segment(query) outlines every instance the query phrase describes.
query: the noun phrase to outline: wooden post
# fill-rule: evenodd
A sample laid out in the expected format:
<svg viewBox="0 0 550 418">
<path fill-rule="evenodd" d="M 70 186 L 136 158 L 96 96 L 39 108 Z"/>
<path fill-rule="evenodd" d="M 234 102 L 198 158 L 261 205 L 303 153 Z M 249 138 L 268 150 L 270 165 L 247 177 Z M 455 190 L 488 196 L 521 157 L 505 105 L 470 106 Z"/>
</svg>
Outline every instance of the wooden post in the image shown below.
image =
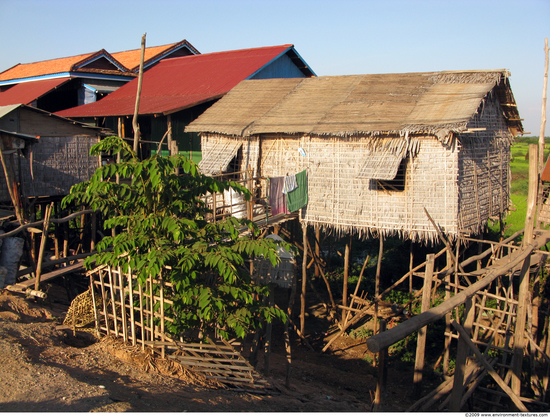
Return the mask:
<svg viewBox="0 0 550 418">
<path fill-rule="evenodd" d="M 529 288 L 529 276 L 531 254 L 529 254 L 525 260 L 519 277 L 520 281 L 514 338 L 514 352 L 512 364 L 512 373 L 513 371 L 511 386 L 513 392 L 520 397 L 521 387 L 523 355 L 525 345 L 525 330 L 527 310 L 527 303 Z M 524 237 L 522 245 L 524 247 L 529 245 L 533 242 L 534 219 L 536 208 L 536 203 L 539 173 L 537 165 L 538 157 L 538 149 L 536 144 L 530 144 L 529 149 L 529 184 Z"/>
<path fill-rule="evenodd" d="M 60 226 L 57 222 L 54 225 L 54 241 L 55 259 L 59 259 L 60 257 L 60 248 L 59 244 L 60 238 Z M 61 203 L 58 202 L 54 203 L 55 213 L 55 217 L 60 218 L 59 214 L 60 212 L 60 204 Z"/>
<path fill-rule="evenodd" d="M 347 306 L 348 284 L 349 272 L 351 241 L 352 239 L 350 234 L 346 241 L 345 247 L 344 264 L 344 274 L 342 295 L 342 306 Z M 346 311 L 344 308 L 342 311 L 342 321 L 346 316 Z"/>
<path fill-rule="evenodd" d="M 90 252 L 93 252 L 95 248 L 96 243 L 97 225 L 97 215 L 95 212 L 91 214 L 91 229 L 90 248 Z"/>
<path fill-rule="evenodd" d="M 63 239 L 63 250 L 62 248 L 63 254 L 63 258 L 67 258 L 68 257 L 69 247 L 69 241 L 70 223 L 68 222 L 63 224 L 62 223 Z M 68 267 L 69 262 L 65 262 L 64 265 Z"/>
<path fill-rule="evenodd" d="M 319 224 L 315 224 L 315 254 L 318 260 L 319 258 L 320 260 L 320 231 Z M 320 274 L 319 271 L 319 267 L 317 263 L 315 263 L 315 279 L 318 279 Z"/>
<path fill-rule="evenodd" d="M 506 384 L 494 370 L 492 366 L 488 362 L 483 355 L 469 337 L 469 333 L 462 327 L 453 320 L 452 325 L 458 330 L 461 340 L 465 342 L 468 347 L 473 351 L 476 356 L 477 360 L 482 364 L 491 376 L 500 387 L 511 399 L 517 407 L 519 411 L 524 412 L 529 412 L 529 411 L 522 402 L 519 398 Z M 450 411 L 453 411 L 452 407 Z"/>
<path fill-rule="evenodd" d="M 123 131 L 123 124 L 122 117 L 118 117 L 117 119 L 118 123 L 117 122 L 118 136 L 120 138 L 124 138 Z M 117 151 L 116 159 L 116 163 L 119 164 L 121 161 L 121 153 Z M 117 172 L 115 180 L 116 184 L 120 184 L 120 174 Z"/>
<path fill-rule="evenodd" d="M 416 356 L 413 383 L 414 384 L 413 393 L 413 398 L 419 398 L 422 390 L 422 375 L 424 366 L 426 342 L 427 326 L 425 326 L 418 330 Z M 435 259 L 434 254 L 427 254 L 426 264 L 421 311 L 424 312 L 430 309 L 431 295 L 431 290 L 433 278 L 434 264 Z"/>
<path fill-rule="evenodd" d="M 410 274 L 409 279 L 409 293 L 412 294 L 413 292 L 413 276 L 414 278 L 413 269 L 414 264 L 413 257 L 413 242 L 411 239 L 410 246 L 410 255 L 409 270 Z"/>
<path fill-rule="evenodd" d="M 533 239 L 534 223 L 536 212 L 536 203 L 538 192 L 539 174 L 537 170 L 538 149 L 536 144 L 529 144 L 529 183 L 527 203 L 527 210 L 525 223 L 524 236 L 522 245 L 524 247 L 532 243 Z"/>
<path fill-rule="evenodd" d="M 303 239 L 303 252 L 302 275 L 302 282 L 301 303 L 300 326 L 301 335 L 305 335 L 305 308 L 306 300 L 305 298 L 306 294 L 307 272 L 307 257 L 308 251 L 307 228 L 307 224 L 303 223 L 302 225 Z"/>
<path fill-rule="evenodd" d="M 52 205 L 47 206 L 45 211 L 43 224 L 43 228 L 38 258 L 35 276 L 35 290 L 39 290 L 40 286 L 40 279 L 42 267 L 42 262 L 44 254 L 46 241 L 48 237 L 48 231 L 50 215 L 52 210 Z"/>
<path fill-rule="evenodd" d="M 141 90 L 142 86 L 143 70 L 145 49 L 146 39 L 146 34 L 144 34 L 141 39 L 141 56 L 138 77 L 138 82 L 136 98 L 133 120 L 132 124 L 134 132 L 134 137 L 133 150 L 137 155 L 138 149 L 138 143 L 140 134 L 139 130 L 138 119 L 140 100 Z"/>
<path fill-rule="evenodd" d="M 445 343 L 443 359 L 443 374 L 448 376 L 449 364 L 449 360 L 451 340 L 451 325 L 452 313 L 448 312 L 445 316 L 446 325 L 445 330 L 446 335 L 445 338 Z M 451 285 L 452 275 L 447 275 L 445 281 L 446 279 L 445 294 L 445 300 L 449 300 L 451 296 Z M 452 264 L 452 259 L 447 251 L 447 268 Z M 458 266 L 454 264 L 455 271 L 458 271 Z M 457 243 L 457 249 L 458 247 L 458 241 Z"/>
<path fill-rule="evenodd" d="M 291 363 L 292 362 L 291 357 L 291 348 L 289 330 L 289 320 L 288 317 L 284 324 L 284 337 L 286 357 L 287 362 L 286 367 L 285 388 L 290 388 Z"/>
<path fill-rule="evenodd" d="M 379 238 L 379 251 L 378 256 L 376 273 L 375 280 L 375 299 L 374 330 L 374 334 L 378 334 L 378 311 L 379 293 L 380 283 L 381 267 L 381 263 L 383 255 L 383 246 L 384 240 L 381 235 Z"/>
<path fill-rule="evenodd" d="M 469 347 L 465 339 L 461 338 L 458 344 L 453 387 L 450 400 L 450 405 L 449 410 L 453 412 L 459 412 L 462 398 L 465 373 L 467 365 L 467 360 L 469 351 Z M 464 330 L 467 335 L 470 335 L 471 329 L 475 314 L 475 306 L 474 302 L 475 296 L 466 299 L 464 311 Z"/>
<path fill-rule="evenodd" d="M 387 375 L 386 364 L 387 348 L 380 352 L 379 357 L 378 365 L 377 382 L 374 404 L 373 408 L 373 412 L 379 412 L 383 411 L 382 398 L 385 393 L 386 389 L 386 381 Z M 386 329 L 386 321 L 381 319 L 380 324 L 380 332 L 384 332 Z"/>
<path fill-rule="evenodd" d="M 538 172 L 542 173 L 544 166 L 544 156 L 545 140 L 544 133 L 545 135 L 546 115 L 547 93 L 548 76 L 549 64 L 549 55 L 548 38 L 545 38 L 545 45 L 544 49 L 545 53 L 545 65 L 543 83 L 542 105 L 541 110 L 541 122 L 539 138 L 539 145 Z"/>
<path fill-rule="evenodd" d="M 14 206 L 14 210 L 18 221 L 19 221 L 20 225 L 24 225 L 24 219 L 14 188 L 15 183 L 15 179 L 10 179 L 9 171 L 4 156 L 4 152 L 3 137 L 4 136 L 0 135 L 0 159 L 3 169 L 6 181 L 7 188 L 11 199 Z"/>
<path fill-rule="evenodd" d="M 272 345 L 272 322 L 268 322 L 266 328 L 266 338 L 264 346 L 264 371 L 265 375 L 268 375 L 270 370 L 270 357 Z M 269 283 L 269 289 L 268 304 L 269 308 L 273 308 L 274 304 L 274 285 Z"/>
</svg>

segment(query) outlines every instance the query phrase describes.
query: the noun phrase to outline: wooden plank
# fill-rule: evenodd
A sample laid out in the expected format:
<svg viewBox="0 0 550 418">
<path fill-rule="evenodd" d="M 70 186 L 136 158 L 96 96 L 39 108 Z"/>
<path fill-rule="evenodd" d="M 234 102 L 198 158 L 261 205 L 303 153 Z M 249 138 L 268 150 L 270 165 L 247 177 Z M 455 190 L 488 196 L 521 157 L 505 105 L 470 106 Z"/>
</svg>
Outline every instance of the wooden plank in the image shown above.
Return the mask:
<svg viewBox="0 0 550 418">
<path fill-rule="evenodd" d="M 40 277 L 40 283 L 44 283 L 53 279 L 59 277 L 84 269 L 84 260 L 82 260 L 77 263 L 43 274 Z M 6 286 L 6 289 L 17 292 L 26 291 L 26 289 L 30 287 L 35 285 L 35 279 L 33 278 L 11 285 Z"/>
</svg>

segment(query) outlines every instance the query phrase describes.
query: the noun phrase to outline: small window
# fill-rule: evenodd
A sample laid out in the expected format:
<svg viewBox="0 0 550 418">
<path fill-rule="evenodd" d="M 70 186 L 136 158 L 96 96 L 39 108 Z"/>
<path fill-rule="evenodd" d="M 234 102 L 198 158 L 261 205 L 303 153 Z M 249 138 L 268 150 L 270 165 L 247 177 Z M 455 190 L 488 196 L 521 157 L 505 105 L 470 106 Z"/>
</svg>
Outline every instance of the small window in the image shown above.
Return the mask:
<svg viewBox="0 0 550 418">
<path fill-rule="evenodd" d="M 396 174 L 395 178 L 391 180 L 375 180 L 378 190 L 391 191 L 396 192 L 401 192 L 405 190 L 406 180 L 406 172 L 407 162 L 408 158 L 402 159 Z"/>
</svg>

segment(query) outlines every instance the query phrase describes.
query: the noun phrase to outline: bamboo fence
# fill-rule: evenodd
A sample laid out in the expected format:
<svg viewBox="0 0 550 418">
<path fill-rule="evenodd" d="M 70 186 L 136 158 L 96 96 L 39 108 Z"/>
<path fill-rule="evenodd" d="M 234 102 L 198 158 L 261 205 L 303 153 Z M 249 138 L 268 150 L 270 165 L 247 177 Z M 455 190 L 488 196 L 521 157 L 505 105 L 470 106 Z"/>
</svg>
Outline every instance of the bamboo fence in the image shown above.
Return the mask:
<svg viewBox="0 0 550 418">
<path fill-rule="evenodd" d="M 107 266 L 100 266 L 86 273 L 90 278 L 96 328 L 96 334 L 103 336 L 113 336 L 133 345 L 150 348 L 163 358 L 168 358 L 180 364 L 185 368 L 233 388 L 262 391 L 270 389 L 269 383 L 259 375 L 238 350 L 239 344 L 234 345 L 220 338 L 214 339 L 187 341 L 170 335 L 166 329 L 166 325 L 174 321 L 169 309 L 173 302 L 168 298 L 173 284 L 157 279 L 150 278 L 143 284 L 131 275 L 131 271 L 125 273 L 118 269 L 114 269 Z"/>
</svg>

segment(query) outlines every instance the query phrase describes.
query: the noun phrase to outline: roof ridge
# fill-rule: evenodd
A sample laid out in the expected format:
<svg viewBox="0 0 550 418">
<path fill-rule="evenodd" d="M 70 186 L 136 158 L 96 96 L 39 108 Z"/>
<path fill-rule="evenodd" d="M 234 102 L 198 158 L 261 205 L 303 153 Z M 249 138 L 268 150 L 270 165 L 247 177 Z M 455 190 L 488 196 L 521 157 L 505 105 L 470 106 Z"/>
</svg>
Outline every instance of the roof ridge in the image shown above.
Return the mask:
<svg viewBox="0 0 550 418">
<path fill-rule="evenodd" d="M 295 46 L 292 44 L 282 44 L 280 45 L 276 45 L 272 46 L 262 47 L 244 48 L 232 50 L 220 51 L 211 52 L 207 53 L 203 53 L 197 56 L 219 55 L 223 54 L 234 53 L 245 51 L 259 50 L 263 50 L 279 48 L 289 48 Z M 186 57 L 182 57 L 180 58 L 184 58 Z"/>
</svg>

